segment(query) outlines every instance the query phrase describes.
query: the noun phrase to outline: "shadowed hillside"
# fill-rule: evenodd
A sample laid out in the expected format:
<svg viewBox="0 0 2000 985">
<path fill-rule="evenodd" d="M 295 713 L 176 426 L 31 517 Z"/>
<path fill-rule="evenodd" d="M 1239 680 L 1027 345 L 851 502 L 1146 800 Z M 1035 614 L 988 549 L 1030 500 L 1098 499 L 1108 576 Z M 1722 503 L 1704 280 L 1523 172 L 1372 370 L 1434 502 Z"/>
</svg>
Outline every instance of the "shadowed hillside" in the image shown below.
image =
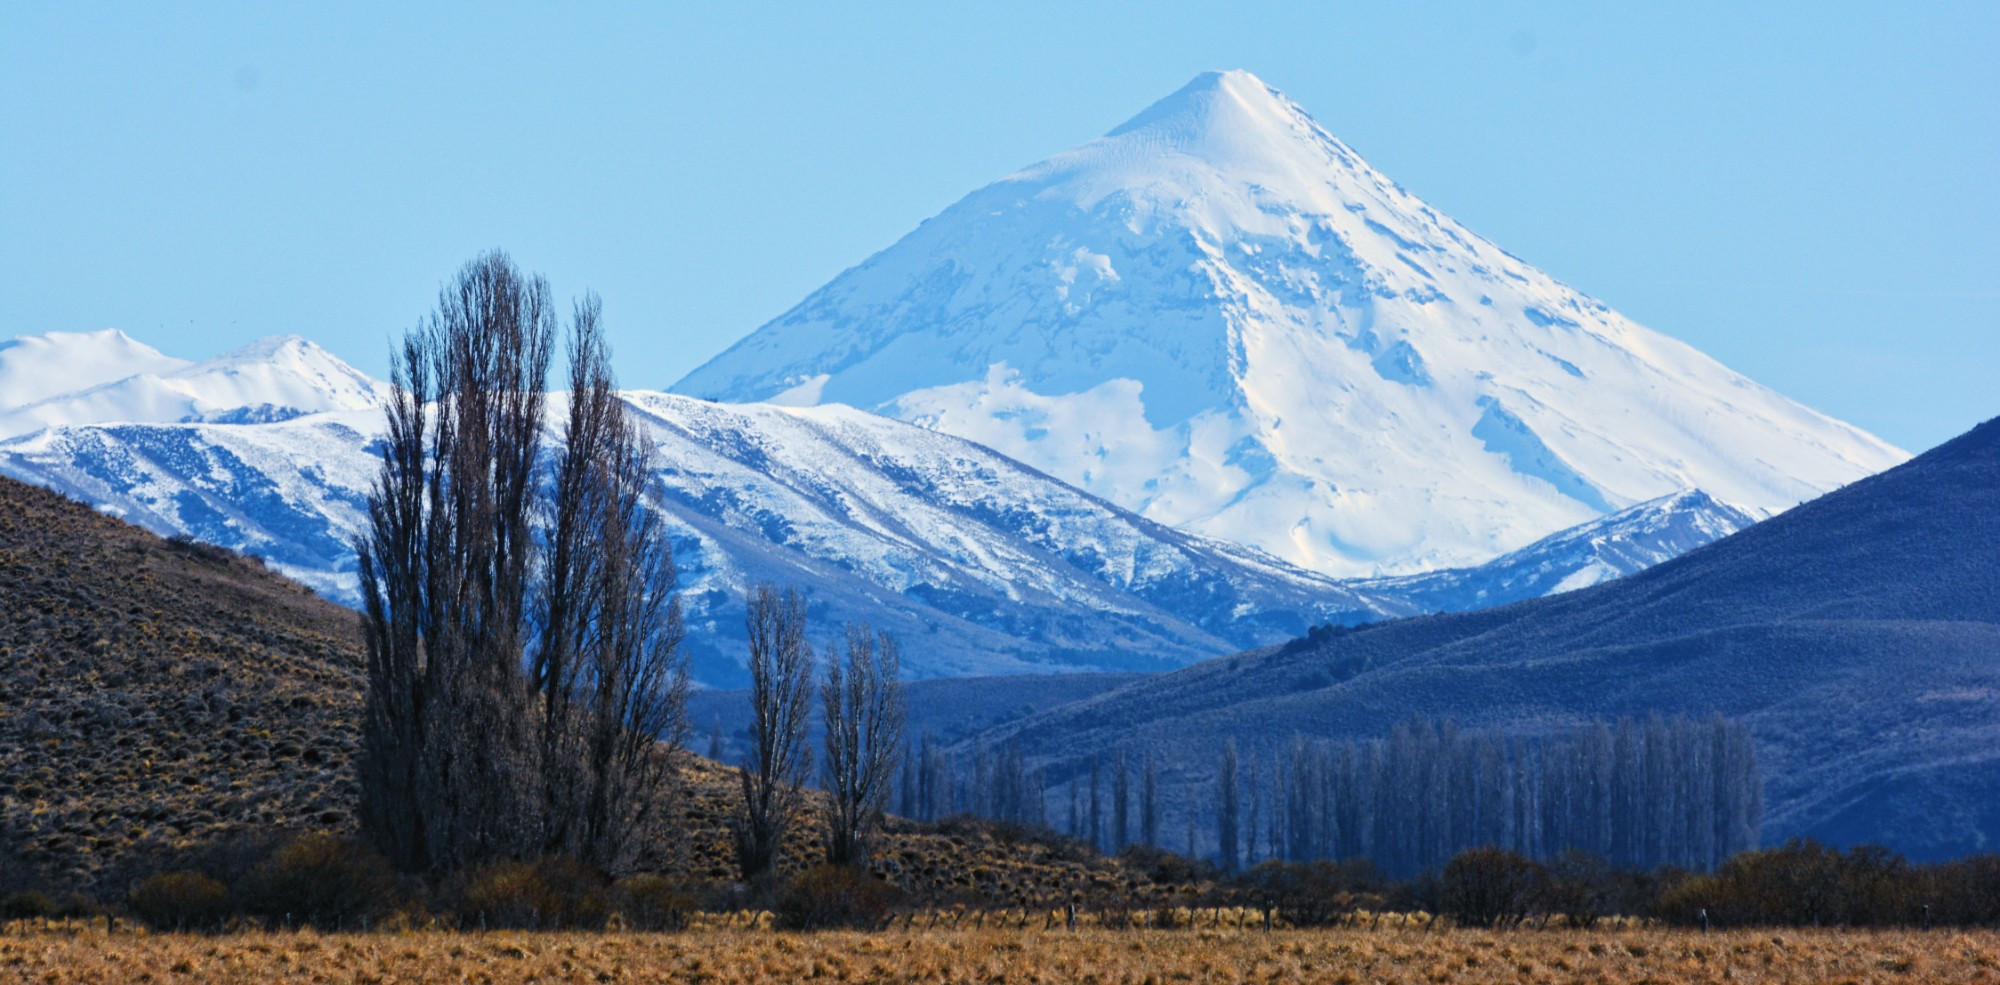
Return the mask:
<svg viewBox="0 0 2000 985">
<path fill-rule="evenodd" d="M 1059 780 L 1082 767 L 1082 752 L 1151 746 L 1167 752 L 1185 794 L 1207 795 L 1221 740 L 1231 735 L 1266 762 L 1295 736 L 1377 738 L 1414 713 L 1532 733 L 1623 715 L 1723 712 L 1753 728 L 1766 781 L 1766 840 L 1808 834 L 1838 842 L 1879 841 L 1922 858 L 1991 850 L 2000 840 L 2000 561 L 2000 420 L 1994 420 L 1888 473 L 1864 480 L 1656 568 L 1595 588 L 1482 612 L 1412 619 L 1329 633 L 1156 676 L 991 730 L 981 741 L 1017 740 Z"/>
<path fill-rule="evenodd" d="M 43 489 L 0 478 L 0 714 L 0 878 L 119 896 L 135 874 L 219 843 L 313 829 L 352 834 L 362 655 L 356 615 L 245 558 L 212 546 L 166 540 Z M 1096 898 L 1171 899 L 1193 887 L 1157 883 L 1126 862 L 972 821 L 938 827 L 893 820 L 874 868 L 921 899 L 939 902 L 976 899 L 999 905 Z M 739 798 L 736 773 L 690 757 L 680 828 L 649 843 L 644 861 L 700 884 L 736 877 L 727 821 Z M 818 824 L 808 819 L 787 854 L 793 862 L 817 860 Z"/>
<path fill-rule="evenodd" d="M 356 616 L 245 558 L 208 545 L 167 540 L 39 488 L 0 478 L 0 692 L 0 848 L 58 878 L 79 879 L 129 857 L 184 848 L 230 834 L 272 828 L 351 828 L 354 790 L 347 764 L 356 744 L 361 674 Z"/>
</svg>

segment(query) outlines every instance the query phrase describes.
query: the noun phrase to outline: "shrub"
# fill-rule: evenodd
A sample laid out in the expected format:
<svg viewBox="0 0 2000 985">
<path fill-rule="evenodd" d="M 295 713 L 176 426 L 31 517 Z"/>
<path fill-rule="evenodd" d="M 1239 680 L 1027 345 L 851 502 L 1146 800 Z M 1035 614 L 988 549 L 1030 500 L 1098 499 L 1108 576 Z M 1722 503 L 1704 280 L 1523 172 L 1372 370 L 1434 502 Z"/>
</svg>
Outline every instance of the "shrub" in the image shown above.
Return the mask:
<svg viewBox="0 0 2000 985">
<path fill-rule="evenodd" d="M 1204 860 L 1195 860 L 1148 844 L 1136 843 L 1124 848 L 1119 857 L 1135 867 L 1145 872 L 1150 880 L 1157 884 L 1184 885 L 1213 879 L 1217 874 L 1216 866 Z"/>
<path fill-rule="evenodd" d="M 1812 840 L 1795 840 L 1775 849 L 1743 853 L 1729 859 L 1715 874 L 1681 879 L 1662 890 L 1657 915 L 1680 924 L 1697 924 L 1704 909 L 1714 925 L 1875 926 L 1916 922 L 1932 892 L 1925 885 L 1926 880 L 1900 857 L 1878 846 L 1861 845 L 1844 854 Z"/>
<path fill-rule="evenodd" d="M 1462 926 L 1490 926 L 1517 922 L 1526 917 L 1539 891 L 1542 878 L 1541 867 L 1529 859 L 1497 847 L 1481 847 L 1467 850 L 1454 857 L 1439 875 L 1435 892 L 1438 910 L 1451 916 Z"/>
<path fill-rule="evenodd" d="M 1343 862 L 1318 861 L 1302 863 L 1267 860 L 1238 877 L 1237 882 L 1257 905 L 1274 910 L 1285 921 L 1295 926 L 1320 926 L 1336 922 L 1362 905 L 1379 903 L 1378 889 L 1383 882 L 1372 864 L 1364 860 L 1351 860 Z"/>
<path fill-rule="evenodd" d="M 213 564 L 225 564 L 237 558 L 238 554 L 228 548 L 206 542 L 185 534 L 176 534 L 168 538 L 166 542 L 169 547 L 182 555 Z"/>
<path fill-rule="evenodd" d="M 882 925 L 903 896 L 898 889 L 858 869 L 827 865 L 822 865 L 804 871 L 787 883 L 777 899 L 776 916 L 780 925 L 792 929 L 817 929 L 838 928 L 873 929 Z"/>
<path fill-rule="evenodd" d="M 1602 858 L 1586 852 L 1572 850 L 1559 855 L 1546 866 L 1540 903 L 1544 912 L 1562 915 L 1569 927 L 1592 928 L 1612 907 L 1616 891 L 1612 869 Z"/>
<path fill-rule="evenodd" d="M 699 907 L 696 898 L 665 877 L 648 873 L 624 878 L 613 886 L 612 897 L 618 910 L 629 928 L 647 930 L 680 930 L 687 926 L 689 918 Z"/>
<path fill-rule="evenodd" d="M 56 918 L 65 914 L 65 908 L 47 895 L 37 891 L 25 891 L 11 894 L 0 900 L 0 920 L 18 920 L 42 918 Z"/>
<path fill-rule="evenodd" d="M 391 911 L 398 901 L 397 884 L 386 860 L 366 846 L 324 833 L 308 833 L 286 843 L 250 871 L 246 879 L 244 907 L 249 912 L 272 921 L 294 921 L 325 927 L 342 927 L 366 917 L 376 917 Z"/>
<path fill-rule="evenodd" d="M 604 875 L 572 859 L 553 857 L 531 863 L 514 861 L 497 863 L 473 870 L 462 878 L 456 896 L 459 915 L 466 924 L 530 929 L 601 928 L 609 914 Z"/>
<path fill-rule="evenodd" d="M 228 887 L 219 880 L 200 872 L 181 870 L 154 875 L 140 882 L 127 896 L 132 913 L 150 926 L 163 930 L 216 925 L 227 915 L 230 901 Z"/>
<path fill-rule="evenodd" d="M 1981 925 L 1989 926 L 2000 922 L 2000 856 L 1982 855 L 1931 866 L 1923 872 L 1924 895 L 1933 909 L 1931 916 L 1935 923 L 1965 926 Z"/>
</svg>

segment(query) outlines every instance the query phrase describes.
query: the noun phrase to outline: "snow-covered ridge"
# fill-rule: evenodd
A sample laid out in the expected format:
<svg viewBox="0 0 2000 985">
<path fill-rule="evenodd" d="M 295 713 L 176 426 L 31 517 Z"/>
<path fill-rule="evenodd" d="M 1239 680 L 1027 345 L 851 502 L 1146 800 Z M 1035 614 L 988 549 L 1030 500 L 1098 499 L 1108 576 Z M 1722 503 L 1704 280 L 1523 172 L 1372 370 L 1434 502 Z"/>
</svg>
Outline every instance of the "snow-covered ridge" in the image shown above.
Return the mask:
<svg viewBox="0 0 2000 985">
<path fill-rule="evenodd" d="M 11 437 L 54 426 L 118 423 L 163 423 L 205 420 L 252 423 L 336 410 L 362 410 L 380 407 L 386 390 L 316 344 L 296 336 L 271 337 L 198 363 L 167 357 L 115 330 L 94 333 L 34 335 L 0 345 L 0 437 Z"/>
<path fill-rule="evenodd" d="M 1357 589 L 1394 596 L 1425 613 L 1467 611 L 1572 591 L 1632 574 L 1747 528 L 1757 519 L 1698 490 L 1681 490 L 1557 533 L 1478 567 L 1440 570 L 1419 575 L 1372 579 L 1352 583 Z"/>
<path fill-rule="evenodd" d="M 58 332 L 18 337 L 0 343 L 0 415 L 53 397 L 70 394 L 136 375 L 170 373 L 191 365 L 187 360 L 169 357 L 115 329 L 80 333 Z"/>
<path fill-rule="evenodd" d="M 672 526 L 699 674 L 709 684 L 737 682 L 744 587 L 767 579 L 804 587 L 822 625 L 865 620 L 903 639 L 910 671 L 921 676 L 1164 668 L 1293 636 L 1320 621 L 1353 622 L 1531 598 L 1570 578 L 1635 570 L 1733 528 L 1707 522 L 1705 497 L 1662 500 L 1474 570 L 1374 582 L 1342 582 L 1243 547 L 1164 527 L 966 440 L 838 405 L 795 407 L 720 404 L 670 394 L 636 391 L 624 395 L 657 442 L 663 508 Z M 200 364 L 203 376 L 239 369 L 241 408 L 210 411 L 207 421 L 67 424 L 0 441 L 0 473 L 53 487 L 164 534 L 183 534 L 262 556 L 275 568 L 342 602 L 358 603 L 352 543 L 365 521 L 364 499 L 379 467 L 372 445 L 384 425 L 378 408 L 258 420 L 255 410 L 285 402 L 295 380 L 360 378 L 326 354 L 281 340 Z"/>
<path fill-rule="evenodd" d="M 1411 574 L 1482 563 L 1562 530 L 1689 488 L 1762 517 L 1904 460 L 1906 454 L 1862 431 L 1796 404 L 1534 269 L 1408 194 L 1275 90 L 1246 72 L 1207 73 L 1104 136 L 977 190 L 681 380 L 673 391 L 720 400 L 849 403 L 973 440 L 1163 524 L 1264 551 L 1300 567 L 1340 576 Z"/>
</svg>

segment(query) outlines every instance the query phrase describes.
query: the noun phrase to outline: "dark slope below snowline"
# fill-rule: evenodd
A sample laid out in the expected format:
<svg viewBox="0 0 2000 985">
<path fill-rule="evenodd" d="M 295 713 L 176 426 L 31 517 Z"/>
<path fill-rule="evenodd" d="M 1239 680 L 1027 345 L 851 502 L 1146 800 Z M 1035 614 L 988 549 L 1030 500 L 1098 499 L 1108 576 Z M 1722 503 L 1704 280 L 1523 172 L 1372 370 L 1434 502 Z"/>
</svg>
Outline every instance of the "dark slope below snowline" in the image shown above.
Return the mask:
<svg viewBox="0 0 2000 985">
<path fill-rule="evenodd" d="M 1207 780 L 1223 738 L 1233 736 L 1266 761 L 1294 736 L 1373 738 L 1414 713 L 1533 733 L 1622 714 L 1720 712 L 1745 719 L 1756 735 L 1766 781 L 1766 839 L 1806 834 L 1844 843 L 1876 840 L 1921 858 L 2000 848 L 2000 418 L 1888 472 L 1861 481 L 1663 565 L 1609 584 L 1487 611 L 1402 620 L 1206 662 L 989 730 L 979 741 L 1018 741 L 1060 780 L 1089 752 L 1150 745 L 1170 753 L 1179 781 Z"/>
</svg>

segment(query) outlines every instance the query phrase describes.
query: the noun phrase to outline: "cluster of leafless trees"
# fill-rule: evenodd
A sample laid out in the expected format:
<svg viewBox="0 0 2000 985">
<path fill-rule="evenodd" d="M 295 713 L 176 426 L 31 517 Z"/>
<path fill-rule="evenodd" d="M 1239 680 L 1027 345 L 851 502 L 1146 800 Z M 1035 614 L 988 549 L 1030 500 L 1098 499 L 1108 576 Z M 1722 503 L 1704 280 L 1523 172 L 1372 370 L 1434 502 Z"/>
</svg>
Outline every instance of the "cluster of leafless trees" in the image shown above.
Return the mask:
<svg viewBox="0 0 2000 985">
<path fill-rule="evenodd" d="M 811 751 L 806 741 L 815 658 L 807 638 L 807 606 L 799 592 L 759 584 L 749 594 L 747 610 L 751 713 L 748 754 L 741 770 L 742 806 L 735 823 L 739 861 L 746 878 L 754 879 L 776 870 L 785 841 L 804 816 L 805 786 L 811 772 Z M 819 686 L 825 736 L 822 777 L 825 796 L 823 835 L 827 863 L 846 866 L 865 865 L 886 810 L 891 784 L 896 775 L 907 713 L 901 688 L 899 651 L 893 638 L 862 625 L 849 625 L 843 643 L 827 647 L 824 676 Z"/>
<path fill-rule="evenodd" d="M 615 389 L 595 298 L 575 304 L 567 327 L 568 395 L 559 441 L 545 448 L 546 384 L 559 323 L 547 284 L 495 252 L 468 263 L 399 353 L 367 533 L 357 541 L 369 669 L 360 770 L 363 832 L 397 867 L 416 872 L 448 871 L 499 860 L 561 855 L 610 871 L 629 864 L 651 824 L 671 819 L 689 687 L 669 537 L 656 505 L 650 445 Z M 1219 864 L 1230 870 L 1273 856 L 1292 860 L 1370 858 L 1387 873 L 1431 871 L 1470 846 L 1490 845 L 1538 858 L 1578 848 L 1630 869 L 1669 865 L 1705 871 L 1757 842 L 1762 787 L 1748 733 L 1732 721 L 1654 717 L 1532 742 L 1417 720 L 1400 725 L 1385 741 L 1293 744 L 1266 774 L 1228 742 L 1220 754 L 1212 805 L 1186 811 L 1189 855 L 1201 829 L 1213 831 Z M 865 865 L 901 766 L 901 812 L 919 820 L 965 813 L 1046 827 L 1049 783 L 1015 748 L 981 751 L 957 765 L 928 739 L 906 757 L 899 652 L 891 637 L 853 625 L 826 650 L 817 688 L 824 727 L 822 838 L 829 863 Z M 806 816 L 813 757 L 806 734 L 816 681 L 806 602 L 798 592 L 761 584 L 749 592 L 746 620 L 753 714 L 735 833 L 746 879 L 772 873 Z M 1122 752 L 1067 780 L 1069 833 L 1107 852 L 1162 841 L 1158 769 L 1151 753 L 1136 764 Z"/>
<path fill-rule="evenodd" d="M 929 733 L 924 734 L 915 748 L 906 752 L 897 790 L 899 813 L 910 819 L 933 822 L 954 815 L 971 815 L 1029 827 L 1049 826 L 1045 793 L 1048 786 L 1042 769 L 1029 766 L 1017 746 L 1011 743 L 995 750 L 977 746 L 964 760 L 941 749 Z"/>
<path fill-rule="evenodd" d="M 652 503 L 650 449 L 616 393 L 594 297 L 575 305 L 567 331 L 570 391 L 560 444 L 545 450 L 546 380 L 559 323 L 546 281 L 522 275 L 502 253 L 478 257 L 442 292 L 435 314 L 405 338 L 394 372 L 380 475 L 369 500 L 369 529 L 357 542 L 368 668 L 360 775 L 363 831 L 394 864 L 408 871 L 443 871 L 504 859 L 562 854 L 609 870 L 630 860 L 640 832 L 668 806 L 675 751 L 684 739 L 688 680 L 680 650 L 682 627 L 668 536 Z"/>
<path fill-rule="evenodd" d="M 496 252 L 474 259 L 442 293 L 435 313 L 405 339 L 396 361 L 379 477 L 368 501 L 369 530 L 357 541 L 368 667 L 360 774 L 363 833 L 406 872 L 444 872 L 504 860 L 562 855 L 610 872 L 631 863 L 645 836 L 672 822 L 689 687 L 670 540 L 657 505 L 651 446 L 616 389 L 594 296 L 575 304 L 567 329 L 568 399 L 558 441 L 546 446 L 546 385 L 560 321 L 547 284 Z M 815 669 L 802 597 L 765 585 L 750 591 L 747 619 L 754 719 L 736 835 L 746 878 L 775 871 L 784 842 L 804 818 L 811 758 L 805 739 Z M 864 864 L 896 774 L 904 717 L 895 640 L 858 626 L 828 651 L 820 694 L 826 726 L 824 838 L 830 862 Z"/>
</svg>

